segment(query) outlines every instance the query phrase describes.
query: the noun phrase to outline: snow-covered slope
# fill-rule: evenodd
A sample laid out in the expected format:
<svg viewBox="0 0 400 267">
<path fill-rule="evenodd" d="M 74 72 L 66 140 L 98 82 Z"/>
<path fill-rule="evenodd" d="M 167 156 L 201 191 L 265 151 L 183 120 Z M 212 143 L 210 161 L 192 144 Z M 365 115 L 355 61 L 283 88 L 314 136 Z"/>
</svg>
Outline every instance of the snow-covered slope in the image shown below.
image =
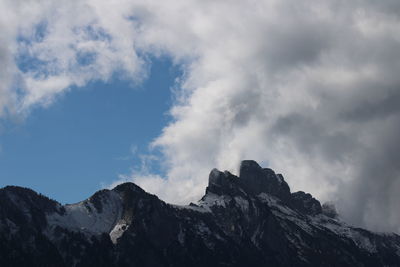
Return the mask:
<svg viewBox="0 0 400 267">
<path fill-rule="evenodd" d="M 61 227 L 73 231 L 80 232 L 91 235 L 98 235 L 104 233 L 112 233 L 114 241 L 117 233 L 121 231 L 120 227 L 116 225 L 121 225 L 122 217 L 122 203 L 121 196 L 116 192 L 107 190 L 102 192 L 95 196 L 97 203 L 90 199 L 74 204 L 64 205 L 65 210 L 64 214 L 54 213 L 47 214 L 48 229 L 47 233 L 51 236 L 54 228 Z M 115 229 L 116 226 L 119 229 Z"/>
</svg>

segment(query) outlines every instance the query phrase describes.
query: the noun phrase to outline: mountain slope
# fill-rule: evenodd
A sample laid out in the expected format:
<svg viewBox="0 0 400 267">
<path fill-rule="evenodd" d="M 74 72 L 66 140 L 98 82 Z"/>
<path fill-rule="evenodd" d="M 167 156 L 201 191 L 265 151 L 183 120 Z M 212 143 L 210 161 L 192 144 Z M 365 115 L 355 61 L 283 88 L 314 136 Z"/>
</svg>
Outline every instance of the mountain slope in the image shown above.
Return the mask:
<svg viewBox="0 0 400 267">
<path fill-rule="evenodd" d="M 132 183 L 122 184 L 111 190 L 101 190 L 85 201 L 64 206 L 29 189 L 17 187 L 6 187 L 0 190 L 0 266 L 400 266 L 400 236 L 393 234 L 378 234 L 350 226 L 339 220 L 331 206 L 321 206 L 318 200 L 303 192 L 292 192 L 282 176 L 269 169 L 261 168 L 255 161 L 242 161 L 239 177 L 227 172 L 221 172 L 215 169 L 211 171 L 205 196 L 197 203 L 184 206 L 167 204 Z"/>
</svg>

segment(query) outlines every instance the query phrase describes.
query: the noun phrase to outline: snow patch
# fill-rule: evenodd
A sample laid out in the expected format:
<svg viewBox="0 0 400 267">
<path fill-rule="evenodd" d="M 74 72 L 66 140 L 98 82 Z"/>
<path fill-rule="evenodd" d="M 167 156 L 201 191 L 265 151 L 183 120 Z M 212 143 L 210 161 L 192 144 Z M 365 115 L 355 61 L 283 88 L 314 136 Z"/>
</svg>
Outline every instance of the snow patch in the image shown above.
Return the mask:
<svg viewBox="0 0 400 267">
<path fill-rule="evenodd" d="M 319 215 L 310 218 L 315 226 L 321 229 L 326 229 L 331 231 L 337 235 L 347 238 L 353 241 L 358 247 L 367 251 L 370 253 L 377 253 L 377 248 L 373 241 L 369 237 L 364 235 L 355 228 L 352 227 L 343 222 L 336 219 L 331 218 L 324 215 Z"/>
<path fill-rule="evenodd" d="M 203 198 L 203 199 L 198 202 L 198 205 L 201 207 L 209 210 L 209 208 L 215 206 L 219 206 L 225 208 L 226 208 L 227 202 L 229 202 L 231 200 L 228 196 L 222 195 L 222 196 L 211 193 L 207 193 Z"/>
<path fill-rule="evenodd" d="M 206 213 L 206 212 L 210 212 L 210 210 L 203 207 L 190 205 L 180 205 L 170 204 L 173 208 L 181 210 L 189 210 L 197 212 Z"/>
<path fill-rule="evenodd" d="M 120 220 L 114 227 L 111 231 L 110 234 L 110 238 L 113 244 L 116 244 L 117 242 L 117 241 L 129 227 L 125 220 Z"/>
<path fill-rule="evenodd" d="M 109 191 L 101 195 L 102 212 L 97 210 L 91 201 L 87 200 L 74 204 L 64 205 L 65 213 L 61 215 L 57 213 L 48 214 L 47 216 L 48 228 L 46 232 L 50 237 L 54 229 L 58 226 L 70 230 L 70 231 L 81 232 L 88 235 L 99 235 L 103 233 L 111 233 L 115 228 L 122 215 L 122 202 L 119 194 L 113 191 Z"/>
<path fill-rule="evenodd" d="M 306 232 L 311 235 L 313 234 L 313 230 L 312 225 L 309 221 L 305 220 L 308 219 L 304 216 L 293 210 L 282 203 L 276 198 L 272 196 L 265 193 L 262 193 L 258 195 L 258 197 L 262 202 L 267 203 L 270 208 L 271 208 L 271 212 L 278 218 L 284 220 L 288 220 L 290 221 Z"/>
</svg>

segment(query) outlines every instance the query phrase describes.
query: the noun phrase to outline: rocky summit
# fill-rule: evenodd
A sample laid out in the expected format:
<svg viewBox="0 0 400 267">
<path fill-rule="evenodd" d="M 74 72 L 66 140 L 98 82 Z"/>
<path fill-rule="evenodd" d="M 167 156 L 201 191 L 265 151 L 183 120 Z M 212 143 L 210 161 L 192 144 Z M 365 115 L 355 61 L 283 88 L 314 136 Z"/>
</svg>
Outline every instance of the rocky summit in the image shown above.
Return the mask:
<svg viewBox="0 0 400 267">
<path fill-rule="evenodd" d="M 29 189 L 11 186 L 0 189 L 0 266 L 136 266 L 140 267 L 177 266 L 328 266 L 400 266 L 400 238 L 397 234 L 375 233 L 341 222 L 332 204 L 321 205 L 319 201 L 305 192 L 292 192 L 282 176 L 267 168 L 262 168 L 254 161 L 245 160 L 241 163 L 239 176 L 215 169 L 211 171 L 206 193 L 197 204 L 179 206 L 166 203 L 132 183 L 124 183 L 111 190 L 101 190 L 86 200 L 75 204 L 63 205 Z"/>
</svg>

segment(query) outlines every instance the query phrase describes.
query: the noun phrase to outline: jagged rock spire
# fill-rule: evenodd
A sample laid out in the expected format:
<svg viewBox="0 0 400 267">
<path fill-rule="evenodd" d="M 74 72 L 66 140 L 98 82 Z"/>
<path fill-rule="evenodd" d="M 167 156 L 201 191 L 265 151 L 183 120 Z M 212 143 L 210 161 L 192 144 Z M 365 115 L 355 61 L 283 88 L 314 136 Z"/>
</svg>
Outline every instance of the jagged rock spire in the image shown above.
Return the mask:
<svg viewBox="0 0 400 267">
<path fill-rule="evenodd" d="M 263 168 L 256 162 L 252 160 L 243 160 L 241 163 L 239 177 L 242 184 L 246 191 L 254 195 L 264 193 L 270 194 L 275 196 L 286 202 L 290 201 L 290 189 L 288 185 L 284 180 L 283 176 L 279 174 L 275 174 L 274 170 L 267 168 Z"/>
<path fill-rule="evenodd" d="M 276 174 L 272 169 L 266 168 L 262 168 L 255 160 L 243 160 L 240 165 L 239 177 L 236 176 L 227 171 L 222 172 L 217 169 L 213 169 L 210 173 L 208 186 L 206 190 L 207 193 L 213 193 L 219 195 L 241 195 L 246 194 L 250 196 L 255 196 L 261 193 L 265 193 L 276 197 L 289 206 L 305 214 L 315 215 L 322 212 L 321 204 L 317 199 L 313 198 L 311 194 L 307 194 L 301 191 L 293 193 L 292 194 L 288 185 L 281 174 Z"/>
<path fill-rule="evenodd" d="M 209 179 L 209 183 L 206 192 L 214 193 L 219 195 L 226 194 L 237 194 L 239 190 L 238 183 L 238 177 L 234 175 L 227 171 L 223 172 L 219 171 L 219 170 L 215 168 L 210 172 Z"/>
<path fill-rule="evenodd" d="M 290 188 L 284 180 L 282 175 L 276 173 L 270 169 L 260 167 L 258 163 L 252 160 L 245 160 L 241 162 L 240 169 L 240 173 L 239 177 L 236 176 L 227 171 L 223 172 L 216 169 L 212 170 L 209 176 L 209 184 L 206 192 L 211 192 L 217 194 L 240 194 L 244 192 L 250 195 L 256 195 L 262 193 L 270 194 L 279 198 L 285 202 L 290 202 Z"/>
</svg>

